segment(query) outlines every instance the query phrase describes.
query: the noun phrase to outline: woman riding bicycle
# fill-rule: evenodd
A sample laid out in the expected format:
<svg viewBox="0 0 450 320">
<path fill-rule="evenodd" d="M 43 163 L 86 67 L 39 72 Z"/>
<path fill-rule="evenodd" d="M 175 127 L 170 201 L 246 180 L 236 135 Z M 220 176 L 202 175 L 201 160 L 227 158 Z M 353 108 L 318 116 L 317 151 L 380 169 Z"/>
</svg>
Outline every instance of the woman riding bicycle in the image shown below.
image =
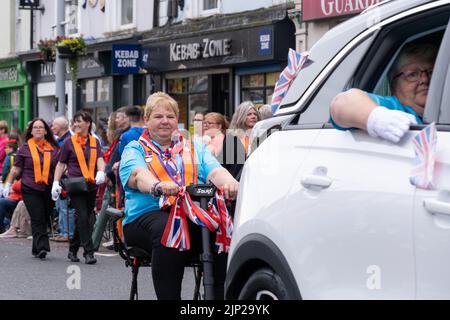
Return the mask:
<svg viewBox="0 0 450 320">
<path fill-rule="evenodd" d="M 196 142 L 186 141 L 177 132 L 179 111 L 177 102 L 167 94 L 159 92 L 151 95 L 147 101 L 144 117 L 146 128 L 138 141 L 133 141 L 126 146 L 122 155 L 119 172 L 125 193 L 125 218 L 123 222 L 123 230 L 127 245 L 141 248 L 151 253 L 153 282 L 158 299 L 170 299 L 177 300 L 181 299 L 181 285 L 188 251 L 181 251 L 177 248 L 167 247 L 161 243 L 168 219 L 170 209 L 167 205 L 173 204 L 181 189 L 191 184 L 211 182 L 219 188 L 222 188 L 226 199 L 235 199 L 240 184 L 218 162 L 214 156 L 202 145 Z M 226 269 L 226 253 L 214 255 L 215 298 L 223 298 L 223 286 Z M 194 249 L 200 236 L 200 228 L 190 222 L 189 229 L 189 235 Z M 160 198 L 157 194 L 162 194 L 162 199 L 166 205 L 160 207 Z"/>
</svg>

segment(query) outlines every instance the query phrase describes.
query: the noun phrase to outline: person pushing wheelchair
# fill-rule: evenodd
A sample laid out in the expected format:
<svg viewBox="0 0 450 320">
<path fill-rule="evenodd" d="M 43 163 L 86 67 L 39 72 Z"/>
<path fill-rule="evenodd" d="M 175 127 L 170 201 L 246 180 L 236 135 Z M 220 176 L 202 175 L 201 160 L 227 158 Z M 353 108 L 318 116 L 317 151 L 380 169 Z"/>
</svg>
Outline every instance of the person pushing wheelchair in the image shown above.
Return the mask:
<svg viewBox="0 0 450 320">
<path fill-rule="evenodd" d="M 181 300 L 181 285 L 189 249 L 198 250 L 201 243 L 201 229 L 186 218 L 187 226 L 174 218 L 174 214 L 187 207 L 178 200 L 183 196 L 185 188 L 191 184 L 211 182 L 223 192 L 223 198 L 232 200 L 236 198 L 239 184 L 227 170 L 223 168 L 212 154 L 202 145 L 194 141 L 185 140 L 178 132 L 179 107 L 176 101 L 166 93 L 156 92 L 148 98 L 144 113 L 145 129 L 138 141 L 132 141 L 125 147 L 120 163 L 119 174 L 125 191 L 125 217 L 123 221 L 123 232 L 127 245 L 143 249 L 151 254 L 152 266 L 152 276 L 157 298 L 165 300 Z M 226 271 L 227 248 L 222 247 L 214 256 L 214 295 L 216 299 L 223 299 L 224 293 L 223 287 Z"/>
</svg>

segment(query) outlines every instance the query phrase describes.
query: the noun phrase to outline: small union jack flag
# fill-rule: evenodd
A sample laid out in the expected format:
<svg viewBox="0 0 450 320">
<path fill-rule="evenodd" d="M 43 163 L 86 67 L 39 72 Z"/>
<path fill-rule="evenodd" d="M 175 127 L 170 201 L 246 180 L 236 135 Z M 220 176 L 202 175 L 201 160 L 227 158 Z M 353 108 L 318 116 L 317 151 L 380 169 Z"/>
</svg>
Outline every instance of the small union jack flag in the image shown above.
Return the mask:
<svg viewBox="0 0 450 320">
<path fill-rule="evenodd" d="M 189 250 L 191 246 L 190 241 L 187 218 L 197 225 L 208 229 L 213 232 L 217 230 L 216 245 L 217 253 L 228 252 L 230 244 L 233 227 L 232 220 L 225 205 L 225 200 L 223 197 L 223 191 L 218 190 L 215 196 L 209 204 L 207 211 L 199 207 L 198 204 L 191 199 L 189 193 L 186 192 L 186 187 L 182 187 L 171 210 L 161 241 L 162 244 L 167 247 L 176 248 L 181 251 Z"/>
<path fill-rule="evenodd" d="M 172 248 L 177 248 L 181 251 L 185 251 L 190 249 L 190 238 L 188 229 L 188 225 L 184 211 L 182 209 L 181 205 L 182 199 L 177 199 L 171 210 L 170 215 L 168 220 L 162 237 L 161 242 L 164 246 Z"/>
<path fill-rule="evenodd" d="M 437 137 L 436 126 L 434 122 L 433 122 L 414 137 L 413 142 L 416 157 L 413 170 L 412 169 L 410 180 L 412 185 L 414 185 L 418 188 L 427 189 L 433 189 L 433 178 L 434 174 Z"/>
<path fill-rule="evenodd" d="M 280 74 L 279 80 L 276 83 L 272 97 L 271 107 L 274 114 L 277 111 L 280 104 L 291 84 L 301 69 L 304 64 L 308 59 L 309 54 L 308 52 L 304 52 L 300 54 L 292 49 L 289 49 L 288 58 L 288 65 Z"/>
</svg>

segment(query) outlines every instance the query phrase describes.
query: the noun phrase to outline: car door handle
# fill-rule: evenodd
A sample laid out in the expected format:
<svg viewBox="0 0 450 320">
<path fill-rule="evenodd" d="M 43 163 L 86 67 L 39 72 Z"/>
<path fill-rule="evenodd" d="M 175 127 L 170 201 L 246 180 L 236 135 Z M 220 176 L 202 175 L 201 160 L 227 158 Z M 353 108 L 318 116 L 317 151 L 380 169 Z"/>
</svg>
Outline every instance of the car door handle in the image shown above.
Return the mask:
<svg viewBox="0 0 450 320">
<path fill-rule="evenodd" d="M 422 202 L 426 210 L 431 213 L 438 214 L 443 214 L 450 215 L 450 203 L 441 201 L 434 199 L 426 199 Z"/>
<path fill-rule="evenodd" d="M 317 187 L 323 188 L 324 189 L 329 187 L 332 183 L 332 179 L 327 176 L 318 175 L 314 175 L 313 174 L 309 175 L 304 175 L 301 180 L 302 185 L 306 188 Z"/>
</svg>

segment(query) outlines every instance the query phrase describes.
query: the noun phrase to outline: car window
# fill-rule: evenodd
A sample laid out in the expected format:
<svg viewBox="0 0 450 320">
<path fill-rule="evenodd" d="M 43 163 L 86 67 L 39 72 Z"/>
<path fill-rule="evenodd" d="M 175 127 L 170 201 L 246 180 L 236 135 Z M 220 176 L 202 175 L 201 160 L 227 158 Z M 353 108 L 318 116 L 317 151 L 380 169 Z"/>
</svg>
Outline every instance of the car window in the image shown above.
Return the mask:
<svg viewBox="0 0 450 320">
<path fill-rule="evenodd" d="M 434 121 L 440 124 L 450 124 L 450 108 L 448 104 L 450 97 L 450 92 L 449 88 L 450 84 L 450 58 L 448 53 L 450 52 L 450 24 L 448 24 L 441 44 L 432 77 L 426 106 L 424 116 L 424 120 L 426 123 L 430 123 Z"/>
<path fill-rule="evenodd" d="M 374 35 L 372 35 L 354 48 L 351 52 L 338 66 L 324 83 L 305 111 L 300 116 L 298 124 L 315 124 L 328 122 L 329 118 L 329 109 L 330 103 L 333 97 L 340 92 L 344 91 L 347 87 L 361 60 L 373 40 Z"/>
<path fill-rule="evenodd" d="M 368 92 L 374 92 L 384 96 L 391 94 L 386 76 L 396 56 L 405 43 L 420 38 L 426 38 L 435 41 L 439 46 L 444 30 L 447 26 L 450 14 L 450 7 L 435 9 L 395 21 L 381 30 L 352 50 L 352 53 L 345 58 L 327 79 L 309 103 L 307 101 L 305 110 L 300 116 L 298 123 L 300 125 L 322 124 L 329 121 L 329 107 L 332 100 L 337 94 L 350 88 L 358 88 Z"/>
<path fill-rule="evenodd" d="M 445 26 L 440 26 L 440 27 L 430 30 L 416 34 L 408 38 L 403 44 L 399 45 L 395 53 L 390 59 L 388 64 L 384 68 L 384 70 L 374 89 L 370 92 L 383 96 L 391 96 L 392 94 L 388 78 L 388 74 L 395 60 L 402 49 L 406 44 L 416 40 L 421 39 L 427 38 L 429 39 L 438 45 L 440 44 L 443 33 Z"/>
</svg>

